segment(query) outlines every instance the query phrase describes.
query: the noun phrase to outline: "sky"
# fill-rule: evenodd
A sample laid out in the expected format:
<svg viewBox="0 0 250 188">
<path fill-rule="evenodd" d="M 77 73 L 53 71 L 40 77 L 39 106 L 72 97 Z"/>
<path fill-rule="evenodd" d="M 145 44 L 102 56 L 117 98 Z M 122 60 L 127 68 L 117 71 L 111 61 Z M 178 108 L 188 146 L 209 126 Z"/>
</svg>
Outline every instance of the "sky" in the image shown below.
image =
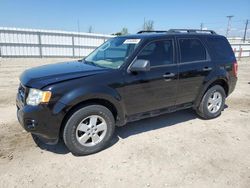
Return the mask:
<svg viewBox="0 0 250 188">
<path fill-rule="evenodd" d="M 102 0 L 53 0 L 0 0 L 0 27 L 10 27 L 59 30 L 87 32 L 91 25 L 94 33 L 102 33 L 109 34 L 118 32 L 124 27 L 128 28 L 129 33 L 134 33 L 142 29 L 144 20 L 154 20 L 154 28 L 160 30 L 174 28 L 200 28 L 200 24 L 203 23 L 204 27 L 209 29 L 213 29 L 222 34 L 226 32 L 227 22 L 228 20 L 226 16 L 230 15 L 234 15 L 231 24 L 231 35 L 242 35 L 244 30 L 246 19 L 250 19 L 250 0 L 211 0 L 207 1 L 195 0 L 188 0 L 184 1 L 178 0 L 150 0 Z"/>
</svg>

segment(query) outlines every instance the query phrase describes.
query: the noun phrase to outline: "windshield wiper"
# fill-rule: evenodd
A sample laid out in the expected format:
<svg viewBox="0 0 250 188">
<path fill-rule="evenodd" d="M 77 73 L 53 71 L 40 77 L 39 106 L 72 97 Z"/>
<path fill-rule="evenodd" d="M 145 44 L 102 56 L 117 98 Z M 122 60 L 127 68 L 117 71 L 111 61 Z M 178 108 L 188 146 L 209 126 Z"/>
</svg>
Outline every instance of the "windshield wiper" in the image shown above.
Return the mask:
<svg viewBox="0 0 250 188">
<path fill-rule="evenodd" d="M 89 65 L 97 66 L 98 67 L 103 68 L 107 68 L 105 67 L 93 62 L 94 61 L 89 61 L 83 60 L 83 62 Z"/>
<path fill-rule="evenodd" d="M 83 60 L 85 59 L 79 59 L 76 61 L 81 62 L 85 61 Z"/>
<path fill-rule="evenodd" d="M 84 63 L 87 64 L 97 66 L 94 62 L 90 61 L 83 60 Z"/>
</svg>

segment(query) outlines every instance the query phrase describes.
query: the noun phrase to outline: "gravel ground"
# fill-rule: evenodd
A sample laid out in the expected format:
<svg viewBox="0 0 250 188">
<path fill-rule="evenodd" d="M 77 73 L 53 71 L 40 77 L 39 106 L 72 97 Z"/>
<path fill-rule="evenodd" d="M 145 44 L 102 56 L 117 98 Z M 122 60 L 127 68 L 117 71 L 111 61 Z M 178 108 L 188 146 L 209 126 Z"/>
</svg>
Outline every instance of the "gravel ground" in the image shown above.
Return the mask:
<svg viewBox="0 0 250 188">
<path fill-rule="evenodd" d="M 219 118 L 207 121 L 199 119 L 192 110 L 185 110 L 161 116 L 132 123 L 117 129 L 112 144 L 107 149 L 96 154 L 82 157 L 74 157 L 61 142 L 55 146 L 49 146 L 35 143 L 30 134 L 25 132 L 18 123 L 16 119 L 15 97 L 18 84 L 18 77 L 22 71 L 30 67 L 60 61 L 66 61 L 66 59 L 0 59 L 0 181 L 0 187 L 119 187 L 216 187 L 239 187 L 246 188 L 250 187 L 250 75 L 250 59 L 244 59 L 239 62 L 239 80 L 235 91 L 226 101 L 227 107 Z"/>
</svg>

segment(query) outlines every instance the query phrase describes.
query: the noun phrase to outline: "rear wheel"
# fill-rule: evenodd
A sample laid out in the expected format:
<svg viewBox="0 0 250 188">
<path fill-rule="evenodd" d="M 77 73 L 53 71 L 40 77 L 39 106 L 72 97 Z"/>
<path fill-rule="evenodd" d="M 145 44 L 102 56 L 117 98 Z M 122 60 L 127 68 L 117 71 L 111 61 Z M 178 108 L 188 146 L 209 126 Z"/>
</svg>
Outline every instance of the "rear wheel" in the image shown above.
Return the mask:
<svg viewBox="0 0 250 188">
<path fill-rule="evenodd" d="M 78 110 L 74 113 L 72 115 L 68 120 L 65 126 L 63 134 L 63 138 L 66 145 L 71 152 L 76 155 L 85 155 L 97 152 L 105 148 L 111 139 L 114 131 L 115 125 L 115 121 L 113 115 L 110 110 L 103 106 L 99 105 L 89 105 L 91 106 L 86 106 Z"/>
<path fill-rule="evenodd" d="M 224 108 L 226 95 L 224 89 L 219 85 L 215 85 L 207 90 L 202 99 L 199 106 L 196 111 L 198 112 L 196 113 L 202 117 L 202 118 L 206 119 L 210 119 L 218 117 L 221 113 L 221 112 Z"/>
</svg>

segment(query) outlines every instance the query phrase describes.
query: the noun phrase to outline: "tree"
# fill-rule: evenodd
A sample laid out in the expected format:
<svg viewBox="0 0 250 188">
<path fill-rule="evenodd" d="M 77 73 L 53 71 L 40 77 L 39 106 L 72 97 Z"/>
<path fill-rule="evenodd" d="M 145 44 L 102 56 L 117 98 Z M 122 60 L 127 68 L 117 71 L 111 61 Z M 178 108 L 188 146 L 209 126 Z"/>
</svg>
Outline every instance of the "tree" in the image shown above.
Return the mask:
<svg viewBox="0 0 250 188">
<path fill-rule="evenodd" d="M 148 31 L 153 31 L 154 29 L 154 21 L 150 20 L 146 20 L 148 21 L 144 21 L 143 30 Z"/>
<path fill-rule="evenodd" d="M 118 33 L 114 33 L 111 35 L 121 36 L 123 34 L 120 32 L 116 32 Z"/>
<path fill-rule="evenodd" d="M 123 35 L 127 35 L 128 34 L 128 30 L 125 26 L 121 31 L 122 36 Z"/>
<path fill-rule="evenodd" d="M 91 26 L 89 26 L 88 31 L 88 33 L 92 33 L 93 31 L 93 27 Z"/>
</svg>

